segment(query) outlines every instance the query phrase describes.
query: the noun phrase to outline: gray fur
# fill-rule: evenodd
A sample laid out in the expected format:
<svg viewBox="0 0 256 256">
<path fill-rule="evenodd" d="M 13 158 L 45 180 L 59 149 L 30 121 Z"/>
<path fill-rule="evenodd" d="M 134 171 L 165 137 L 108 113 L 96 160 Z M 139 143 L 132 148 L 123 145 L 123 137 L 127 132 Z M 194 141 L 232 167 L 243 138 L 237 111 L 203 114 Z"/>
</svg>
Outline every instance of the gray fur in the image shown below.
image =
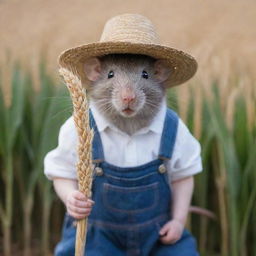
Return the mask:
<svg viewBox="0 0 256 256">
<path fill-rule="evenodd" d="M 101 71 L 100 78 L 96 81 L 92 83 L 89 90 L 89 94 L 91 98 L 96 104 L 95 104 L 102 115 L 122 131 L 130 135 L 134 134 L 137 131 L 149 125 L 159 110 L 162 101 L 165 94 L 164 86 L 159 83 L 154 74 L 154 65 L 155 59 L 142 55 L 120 54 L 116 54 L 114 55 L 109 55 L 99 58 L 101 63 Z M 129 87 L 135 92 L 136 98 L 135 102 L 133 102 L 132 106 L 135 111 L 134 116 L 123 116 L 121 109 L 122 103 L 119 96 L 121 86 Z M 142 78 L 141 74 L 144 69 L 149 73 L 149 79 Z M 115 74 L 113 78 L 108 79 L 108 71 L 113 70 Z"/>
</svg>

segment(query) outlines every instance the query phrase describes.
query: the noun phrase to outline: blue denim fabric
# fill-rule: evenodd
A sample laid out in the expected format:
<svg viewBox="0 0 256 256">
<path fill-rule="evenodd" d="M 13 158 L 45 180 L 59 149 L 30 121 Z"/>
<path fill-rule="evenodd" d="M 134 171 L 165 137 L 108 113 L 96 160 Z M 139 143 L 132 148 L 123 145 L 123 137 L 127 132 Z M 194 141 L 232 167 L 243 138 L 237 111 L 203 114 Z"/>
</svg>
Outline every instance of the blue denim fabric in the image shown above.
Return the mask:
<svg viewBox="0 0 256 256">
<path fill-rule="evenodd" d="M 168 109 L 165 120 L 159 152 L 159 158 L 148 163 L 140 166 L 128 168 L 123 168 L 112 165 L 104 161 L 103 150 L 100 137 L 94 119 L 90 116 L 91 125 L 94 129 L 95 134 L 93 144 L 93 158 L 97 167 L 102 168 L 103 174 L 99 176 L 94 172 L 93 176 L 92 193 L 95 204 L 88 219 L 88 228 L 85 252 L 86 256 L 109 256 L 113 255 L 118 256 L 169 256 L 198 256 L 195 238 L 185 229 L 180 240 L 172 245 L 163 245 L 159 240 L 159 231 L 164 224 L 170 219 L 171 192 L 166 172 L 159 172 L 159 167 L 163 164 L 165 159 L 170 159 L 173 151 L 177 131 L 178 119 L 177 114 Z M 74 224 L 74 219 L 66 214 L 63 227 L 62 238 L 55 250 L 55 256 L 70 256 L 75 254 L 75 237 L 76 229 Z"/>
</svg>

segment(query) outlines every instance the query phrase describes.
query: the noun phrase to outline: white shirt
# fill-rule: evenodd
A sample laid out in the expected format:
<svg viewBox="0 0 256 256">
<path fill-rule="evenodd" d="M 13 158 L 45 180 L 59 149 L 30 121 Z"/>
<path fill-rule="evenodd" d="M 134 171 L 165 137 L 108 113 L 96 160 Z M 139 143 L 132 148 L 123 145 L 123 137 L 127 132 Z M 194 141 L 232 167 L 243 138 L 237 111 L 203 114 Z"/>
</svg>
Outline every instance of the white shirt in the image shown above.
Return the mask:
<svg viewBox="0 0 256 256">
<path fill-rule="evenodd" d="M 121 167 L 132 167 L 144 164 L 158 158 L 158 156 L 162 131 L 167 107 L 165 100 L 161 106 L 160 110 L 148 127 L 141 129 L 131 136 L 121 131 L 106 120 L 95 107 L 93 102 L 90 103 L 90 107 L 98 129 L 102 141 L 105 161 L 113 165 Z M 75 166 L 78 159 L 77 152 L 76 153 L 78 139 L 74 122 L 72 115 L 61 127 L 58 140 L 58 146 L 47 154 L 44 160 L 44 174 L 51 180 L 57 177 L 72 179 L 77 179 L 76 170 Z M 199 143 L 191 134 L 186 126 L 181 119 L 179 119 L 176 139 L 173 154 L 171 160 L 164 161 L 167 169 L 170 182 L 176 180 L 193 175 L 202 171 L 201 154 L 201 148 Z"/>
</svg>

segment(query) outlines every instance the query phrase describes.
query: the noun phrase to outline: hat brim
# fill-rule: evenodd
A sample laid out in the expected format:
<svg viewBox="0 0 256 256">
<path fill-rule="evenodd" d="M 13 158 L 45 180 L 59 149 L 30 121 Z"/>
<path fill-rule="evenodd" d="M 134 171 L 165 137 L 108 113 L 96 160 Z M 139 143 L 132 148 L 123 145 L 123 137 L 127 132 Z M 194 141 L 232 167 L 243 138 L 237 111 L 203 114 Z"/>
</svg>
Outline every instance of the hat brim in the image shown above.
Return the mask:
<svg viewBox="0 0 256 256">
<path fill-rule="evenodd" d="M 172 48 L 165 46 L 154 44 L 146 44 L 126 42 L 99 42 L 95 43 L 92 43 L 68 49 L 61 53 L 58 60 L 60 66 L 68 69 L 77 74 L 85 86 L 89 83 L 84 73 L 83 68 L 83 64 L 85 60 L 91 57 L 97 57 L 109 54 L 141 54 L 150 56 L 156 59 L 160 59 L 164 60 L 167 66 L 171 69 L 171 73 L 169 79 L 164 83 L 167 88 L 179 85 L 185 82 L 191 78 L 196 73 L 197 67 L 197 62 L 193 57 L 186 53 L 182 51 Z"/>
</svg>

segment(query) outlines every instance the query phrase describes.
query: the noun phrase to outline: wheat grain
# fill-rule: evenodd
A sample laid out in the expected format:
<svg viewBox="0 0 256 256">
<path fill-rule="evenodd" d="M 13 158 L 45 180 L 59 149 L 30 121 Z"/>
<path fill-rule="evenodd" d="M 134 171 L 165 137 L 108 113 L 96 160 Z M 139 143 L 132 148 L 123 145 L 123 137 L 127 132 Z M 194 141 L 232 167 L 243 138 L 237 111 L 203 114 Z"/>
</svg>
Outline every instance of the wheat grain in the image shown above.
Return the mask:
<svg viewBox="0 0 256 256">
<path fill-rule="evenodd" d="M 72 100 L 74 109 L 73 116 L 77 131 L 78 135 L 78 152 L 79 160 L 76 167 L 77 169 L 78 181 L 79 189 L 87 198 L 91 197 L 92 172 L 91 168 L 92 164 L 92 146 L 93 132 L 89 125 L 89 113 L 88 102 L 87 102 L 85 89 L 83 87 L 81 82 L 75 74 L 64 68 L 60 68 L 59 72 L 64 79 L 69 90 Z M 87 221 L 88 220 L 84 219 L 80 221 L 79 220 L 77 225 L 76 246 L 76 256 L 82 256 L 84 251 L 86 236 L 86 231 Z"/>
</svg>

